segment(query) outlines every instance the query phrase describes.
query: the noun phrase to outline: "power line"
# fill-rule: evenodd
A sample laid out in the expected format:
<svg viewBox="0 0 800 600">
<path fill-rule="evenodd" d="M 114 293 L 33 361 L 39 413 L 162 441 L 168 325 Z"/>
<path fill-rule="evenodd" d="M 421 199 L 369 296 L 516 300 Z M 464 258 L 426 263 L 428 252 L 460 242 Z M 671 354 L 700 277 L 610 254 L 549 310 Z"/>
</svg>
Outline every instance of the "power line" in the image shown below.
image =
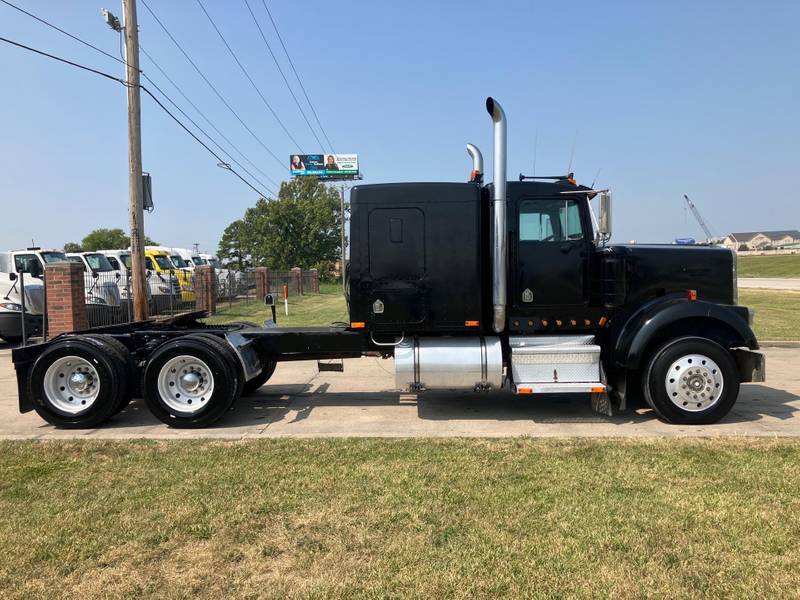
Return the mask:
<svg viewBox="0 0 800 600">
<path fill-rule="evenodd" d="M 292 59 L 280 34 L 276 24 L 268 7 L 265 0 L 262 0 L 262 2 L 271 22 L 296 78 L 311 109 L 317 123 L 332 151 L 334 154 L 333 146 L 328 136 L 321 123 L 313 104 L 310 99 Z"/>
<path fill-rule="evenodd" d="M 212 90 L 218 98 L 265 151 L 277 162 L 281 165 L 282 169 L 286 169 L 285 161 L 281 160 L 274 154 L 245 122 L 231 106 L 218 90 L 211 82 L 174 37 L 153 11 L 145 0 L 140 0 L 145 7 L 161 28 L 179 50 L 200 76 Z"/>
<path fill-rule="evenodd" d="M 0 0 L 2 2 L 8 6 L 59 32 L 84 45 L 122 64 L 128 66 L 125 61 L 78 37 L 35 15 L 5 0 Z"/>
<path fill-rule="evenodd" d="M 291 134 L 265 97 L 237 56 L 206 9 L 201 0 L 196 1 L 229 52 L 240 69 L 248 80 L 259 96 L 264 104 L 289 138 L 295 145 L 296 148 L 300 148 L 302 153 L 303 151 L 300 145 Z"/>
<path fill-rule="evenodd" d="M 324 148 L 323 144 L 310 122 L 291 86 L 265 35 L 252 9 L 248 0 L 244 1 L 267 49 L 280 73 L 283 80 L 302 116 L 319 145 L 320 149 Z"/>
<path fill-rule="evenodd" d="M 162 74 L 178 91 L 191 106 L 208 122 L 210 126 L 254 168 L 272 183 L 277 186 L 279 184 L 262 171 L 239 150 L 200 110 L 183 92 L 152 57 L 140 46 L 140 49 Z M 127 62 L 123 58 L 117 57 L 40 17 L 5 0 L 0 0 L 1 2 L 43 24 L 84 45 L 126 66 Z M 267 186 L 227 152 L 168 96 L 147 74 L 139 70 L 142 76 L 154 87 L 225 155 L 236 164 L 261 186 L 266 188 L 274 194 L 275 192 Z M 120 33 L 120 43 L 123 38 Z"/>
<path fill-rule="evenodd" d="M 228 164 L 170 111 L 164 105 L 149 89 L 144 86 L 140 85 L 140 89 L 150 96 L 163 111 L 169 116 L 196 141 L 218 160 L 218 164 L 222 167 L 231 172 L 244 183 L 262 197 L 268 197 L 263 192 L 254 186 Z M 118 82 L 127 87 L 128 83 L 124 80 L 110 74 L 66 59 L 0 36 L 0 41 L 4 42 L 40 55 L 98 75 L 110 80 Z"/>
<path fill-rule="evenodd" d="M 205 121 L 220 137 L 224 140 L 254 169 L 268 180 L 275 185 L 280 185 L 262 170 L 241 151 L 197 106 L 183 91 L 174 80 L 170 77 L 153 57 L 140 45 L 140 50 L 150 61 L 161 74 L 178 92 L 184 99 Z M 147 80 L 153 83 L 151 79 L 145 74 L 143 74 Z M 217 142 L 214 143 L 224 152 Z M 168 96 L 162 91 L 161 93 L 168 98 Z M 195 124 L 196 127 L 202 131 L 200 127 Z M 211 137 L 205 134 L 210 140 Z M 231 160 L 237 161 L 231 157 Z M 252 177 L 257 180 L 255 176 Z M 180 110 L 174 103 L 173 104 Z"/>
</svg>

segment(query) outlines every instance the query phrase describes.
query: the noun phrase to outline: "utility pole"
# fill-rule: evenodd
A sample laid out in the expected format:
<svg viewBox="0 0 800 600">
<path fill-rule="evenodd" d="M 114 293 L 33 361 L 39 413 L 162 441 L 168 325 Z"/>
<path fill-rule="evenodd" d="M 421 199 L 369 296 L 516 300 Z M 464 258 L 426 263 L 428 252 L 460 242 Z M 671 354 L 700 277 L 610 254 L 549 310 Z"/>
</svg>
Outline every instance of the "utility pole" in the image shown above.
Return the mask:
<svg viewBox="0 0 800 600">
<path fill-rule="evenodd" d="M 125 40 L 125 52 L 128 110 L 129 160 L 129 217 L 131 245 L 131 262 L 133 277 L 133 294 L 134 316 L 137 321 L 146 319 L 148 315 L 144 258 L 143 187 L 142 172 L 140 83 L 138 28 L 136 5 L 135 0 L 122 0 L 124 19 L 123 33 Z"/>
</svg>

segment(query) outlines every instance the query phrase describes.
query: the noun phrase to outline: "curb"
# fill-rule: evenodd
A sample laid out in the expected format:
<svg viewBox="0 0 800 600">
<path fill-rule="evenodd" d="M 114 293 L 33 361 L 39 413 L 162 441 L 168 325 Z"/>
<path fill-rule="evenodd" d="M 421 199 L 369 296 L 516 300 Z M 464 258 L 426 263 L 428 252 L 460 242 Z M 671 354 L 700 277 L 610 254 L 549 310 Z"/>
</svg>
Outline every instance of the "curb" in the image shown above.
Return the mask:
<svg viewBox="0 0 800 600">
<path fill-rule="evenodd" d="M 762 348 L 766 347 L 781 348 L 800 348 L 800 340 L 777 340 L 773 341 L 760 341 L 759 344 Z"/>
</svg>

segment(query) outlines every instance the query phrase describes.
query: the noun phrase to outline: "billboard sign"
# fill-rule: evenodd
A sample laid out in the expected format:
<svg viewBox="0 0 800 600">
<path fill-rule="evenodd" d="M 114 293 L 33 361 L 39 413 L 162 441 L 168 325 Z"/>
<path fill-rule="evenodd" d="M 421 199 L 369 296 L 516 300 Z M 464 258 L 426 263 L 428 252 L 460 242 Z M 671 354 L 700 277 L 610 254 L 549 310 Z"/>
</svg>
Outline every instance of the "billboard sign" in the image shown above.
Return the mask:
<svg viewBox="0 0 800 600">
<path fill-rule="evenodd" d="M 295 154 L 289 156 L 291 176 L 315 176 L 320 178 L 337 179 L 357 179 L 359 175 L 358 154 Z"/>
</svg>

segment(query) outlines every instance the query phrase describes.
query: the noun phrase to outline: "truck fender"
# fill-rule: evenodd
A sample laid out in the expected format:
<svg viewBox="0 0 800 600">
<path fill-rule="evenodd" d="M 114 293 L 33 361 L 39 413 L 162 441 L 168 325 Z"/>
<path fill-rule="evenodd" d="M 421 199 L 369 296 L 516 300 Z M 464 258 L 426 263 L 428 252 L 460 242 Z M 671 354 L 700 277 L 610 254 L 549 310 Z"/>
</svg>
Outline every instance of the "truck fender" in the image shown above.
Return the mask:
<svg viewBox="0 0 800 600">
<path fill-rule="evenodd" d="M 616 364 L 627 369 L 635 369 L 641 366 L 648 346 L 654 341 L 682 335 L 707 335 L 713 339 L 717 338 L 714 333 L 724 332 L 724 343 L 729 347 L 747 347 L 751 349 L 758 349 L 758 343 L 746 317 L 742 315 L 744 308 L 717 304 L 701 301 L 691 301 L 684 297 L 665 297 L 645 305 L 633 314 L 623 323 L 616 336 L 612 337 L 613 360 Z"/>
</svg>

